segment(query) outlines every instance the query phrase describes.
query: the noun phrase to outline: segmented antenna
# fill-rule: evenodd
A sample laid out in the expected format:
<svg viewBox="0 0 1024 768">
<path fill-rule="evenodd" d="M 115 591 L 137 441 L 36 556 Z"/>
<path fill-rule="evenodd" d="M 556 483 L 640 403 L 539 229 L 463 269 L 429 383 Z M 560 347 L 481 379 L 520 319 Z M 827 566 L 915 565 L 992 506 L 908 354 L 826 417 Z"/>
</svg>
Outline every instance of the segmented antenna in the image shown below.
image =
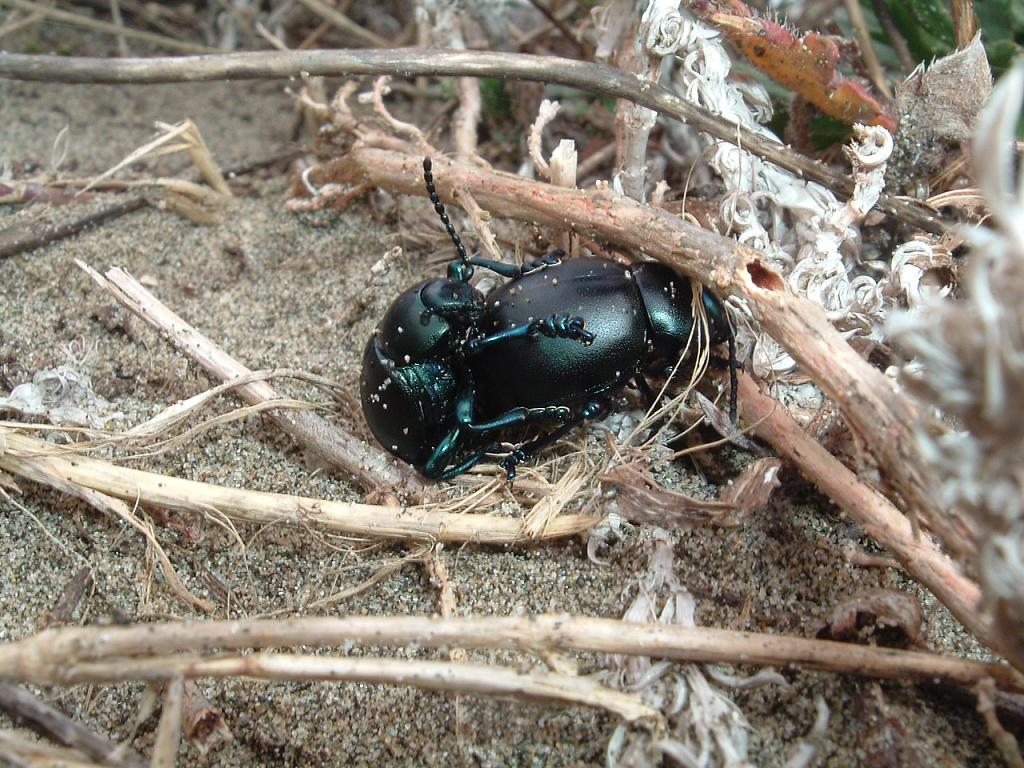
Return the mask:
<svg viewBox="0 0 1024 768">
<path fill-rule="evenodd" d="M 455 246 L 458 255 L 463 264 L 468 264 L 469 260 L 465 247 L 452 224 L 434 185 L 432 174 L 432 166 L 430 157 L 425 157 L 423 161 L 424 180 L 429 197 L 439 217 Z"/>
</svg>

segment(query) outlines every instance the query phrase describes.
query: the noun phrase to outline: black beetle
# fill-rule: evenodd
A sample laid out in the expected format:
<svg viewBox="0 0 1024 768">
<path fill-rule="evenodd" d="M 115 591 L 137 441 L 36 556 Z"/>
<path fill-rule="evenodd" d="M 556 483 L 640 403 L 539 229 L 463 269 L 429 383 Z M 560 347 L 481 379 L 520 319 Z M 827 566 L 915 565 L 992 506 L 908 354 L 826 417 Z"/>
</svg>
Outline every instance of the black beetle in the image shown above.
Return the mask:
<svg viewBox="0 0 1024 768">
<path fill-rule="evenodd" d="M 561 250 L 519 266 L 468 256 L 434 187 L 429 157 L 423 163 L 427 192 L 456 248 L 458 258 L 449 264 L 447 277 L 424 281 L 397 296 L 367 343 L 362 360 L 361 397 L 364 414 L 373 434 L 386 449 L 433 479 L 446 479 L 462 473 L 499 447 L 489 434 L 525 422 L 553 421 L 559 424 L 547 434 L 515 449 L 500 462 L 511 481 L 517 465 L 582 422 L 608 414 L 612 396 L 632 380 L 650 405 L 654 398 L 643 371 L 658 360 L 675 362 L 692 337 L 703 341 L 703 333 L 695 325 L 691 281 L 656 261 L 627 266 L 602 258 L 565 259 Z M 701 295 L 712 345 L 729 341 L 731 369 L 735 378 L 732 330 L 722 303 L 705 289 Z M 468 283 L 477 266 L 511 279 L 485 297 Z"/>
</svg>

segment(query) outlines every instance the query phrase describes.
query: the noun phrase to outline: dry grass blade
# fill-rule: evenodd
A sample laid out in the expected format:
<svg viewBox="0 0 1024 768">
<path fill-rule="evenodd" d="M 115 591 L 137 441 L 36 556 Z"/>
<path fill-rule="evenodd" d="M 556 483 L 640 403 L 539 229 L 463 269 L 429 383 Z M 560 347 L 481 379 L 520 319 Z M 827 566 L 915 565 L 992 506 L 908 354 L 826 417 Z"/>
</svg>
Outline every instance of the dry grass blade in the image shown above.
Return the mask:
<svg viewBox="0 0 1024 768">
<path fill-rule="evenodd" d="M 220 170 L 194 122 L 189 118 L 173 126 L 159 121 L 156 126 L 162 133 L 158 137 L 136 149 L 108 170 L 93 179 L 77 193 L 81 194 L 108 179 L 119 171 L 146 157 L 165 155 L 185 151 L 196 166 L 204 179 L 217 194 L 230 198 L 232 194 Z M 172 190 L 180 194 L 195 195 L 201 199 L 207 195 L 206 190 L 196 189 L 196 185 L 178 180 L 165 180 Z"/>
</svg>

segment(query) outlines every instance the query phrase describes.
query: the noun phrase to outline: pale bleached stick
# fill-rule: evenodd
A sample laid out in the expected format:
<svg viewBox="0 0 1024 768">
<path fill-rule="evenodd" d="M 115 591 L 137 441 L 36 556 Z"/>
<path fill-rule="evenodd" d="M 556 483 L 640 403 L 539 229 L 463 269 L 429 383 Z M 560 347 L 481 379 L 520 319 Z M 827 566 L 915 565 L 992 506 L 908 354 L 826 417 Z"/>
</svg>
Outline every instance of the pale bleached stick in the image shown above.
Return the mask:
<svg viewBox="0 0 1024 768">
<path fill-rule="evenodd" d="M 627 721 L 660 719 L 659 712 L 644 703 L 638 695 L 617 691 L 586 678 L 552 673 L 521 673 L 499 665 L 385 658 L 336 657 L 261 652 L 237 657 L 211 657 L 163 656 L 76 663 L 68 666 L 61 680 L 63 684 L 110 683 L 132 680 L 162 680 L 181 675 L 190 678 L 215 677 L 242 677 L 272 681 L 301 680 L 347 681 L 374 684 L 409 685 L 425 689 L 513 698 L 520 701 L 596 707 L 615 713 Z"/>
<path fill-rule="evenodd" d="M 455 187 L 468 189 L 481 205 L 506 217 L 558 227 L 567 226 L 587 237 L 604 239 L 656 258 L 711 287 L 720 297 L 735 296 L 743 299 L 763 328 L 792 356 L 840 408 L 913 513 L 920 515 L 952 551 L 971 553 L 975 550 L 968 532 L 936 504 L 931 492 L 934 482 L 914 436 L 919 421 L 915 404 L 854 350 L 828 320 L 821 306 L 792 292 L 781 277 L 756 250 L 698 226 L 668 212 L 599 190 L 568 189 L 464 163 L 448 162 L 439 157 L 434 166 L 435 185 L 443 195 Z M 421 194 L 421 158 L 381 149 L 359 148 L 348 154 L 343 165 L 349 178 L 407 194 Z"/>
<path fill-rule="evenodd" d="M 284 413 L 271 411 L 266 415 L 303 446 L 349 474 L 363 487 L 385 497 L 394 494 L 416 501 L 421 500 L 425 493 L 424 483 L 408 468 L 398 464 L 380 450 L 345 432 L 311 412 Z M 198 364 L 212 376 L 225 381 L 251 374 L 251 370 L 232 358 L 223 350 L 163 304 L 127 272 L 118 268 L 110 269 L 104 277 L 77 259 L 76 263 L 119 302 L 159 332 L 176 348 Z M 267 382 L 253 382 L 238 387 L 237 392 L 246 403 L 253 404 L 282 398 Z"/>
<path fill-rule="evenodd" d="M 793 666 L 869 677 L 939 681 L 968 686 L 990 676 L 1001 690 L 1024 693 L 1024 676 L 1002 663 L 973 661 L 921 651 L 909 651 L 754 632 L 624 621 L 562 614 L 543 614 L 534 616 L 492 617 L 368 616 L 299 618 L 280 620 L 209 621 L 47 629 L 31 637 L 0 645 L 0 680 L 46 685 L 68 683 L 67 671 L 88 662 L 124 662 L 126 657 L 137 655 L 166 658 L 175 653 L 197 654 L 257 648 L 344 646 L 353 643 L 376 646 L 499 648 L 539 654 L 548 651 L 588 652 L 642 656 L 689 662 L 743 664 L 761 666 Z"/>
<path fill-rule="evenodd" d="M 448 513 L 422 507 L 380 506 L 224 487 L 126 468 L 101 460 L 67 453 L 64 448 L 0 427 L 0 468 L 13 474 L 44 482 L 51 476 L 128 501 L 203 514 L 215 510 L 234 520 L 256 523 L 274 523 L 318 527 L 355 536 L 511 545 L 570 536 L 587 530 L 599 521 L 599 517 L 564 513 L 553 520 L 543 532 L 531 537 L 523 520 L 492 515 Z"/>
</svg>

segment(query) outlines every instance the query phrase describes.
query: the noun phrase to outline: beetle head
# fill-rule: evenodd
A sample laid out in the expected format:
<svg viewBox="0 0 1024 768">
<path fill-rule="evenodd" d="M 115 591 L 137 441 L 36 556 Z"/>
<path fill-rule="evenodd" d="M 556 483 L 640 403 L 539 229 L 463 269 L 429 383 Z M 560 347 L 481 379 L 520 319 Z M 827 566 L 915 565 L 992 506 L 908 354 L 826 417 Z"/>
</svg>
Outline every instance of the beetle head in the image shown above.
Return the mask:
<svg viewBox="0 0 1024 768">
<path fill-rule="evenodd" d="M 484 313 L 483 295 L 467 283 L 443 278 L 438 278 L 425 283 L 420 292 L 420 300 L 426 309 L 422 312 L 421 321 L 425 324 L 435 315 L 445 319 L 454 326 L 465 328 L 475 327 Z"/>
</svg>

